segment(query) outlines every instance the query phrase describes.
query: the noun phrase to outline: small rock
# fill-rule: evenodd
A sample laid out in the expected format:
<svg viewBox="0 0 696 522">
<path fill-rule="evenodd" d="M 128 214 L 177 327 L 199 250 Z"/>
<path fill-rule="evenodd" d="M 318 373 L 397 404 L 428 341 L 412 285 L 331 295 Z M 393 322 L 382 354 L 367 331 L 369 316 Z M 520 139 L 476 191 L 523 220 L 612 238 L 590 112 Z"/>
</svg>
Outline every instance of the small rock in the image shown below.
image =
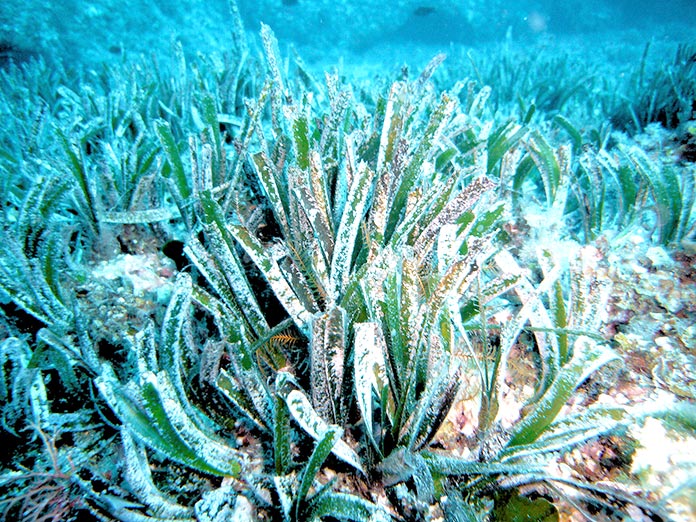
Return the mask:
<svg viewBox="0 0 696 522">
<path fill-rule="evenodd" d="M 254 520 L 253 513 L 253 508 L 249 500 L 242 495 L 238 495 L 232 487 L 228 485 L 219 488 L 215 490 L 204 493 L 202 497 L 195 505 L 194 509 L 196 517 L 199 522 L 251 522 Z"/>
<path fill-rule="evenodd" d="M 659 270 L 667 269 L 673 265 L 673 261 L 666 250 L 660 246 L 654 246 L 649 248 L 646 252 L 646 257 L 651 261 L 652 267 Z"/>
</svg>

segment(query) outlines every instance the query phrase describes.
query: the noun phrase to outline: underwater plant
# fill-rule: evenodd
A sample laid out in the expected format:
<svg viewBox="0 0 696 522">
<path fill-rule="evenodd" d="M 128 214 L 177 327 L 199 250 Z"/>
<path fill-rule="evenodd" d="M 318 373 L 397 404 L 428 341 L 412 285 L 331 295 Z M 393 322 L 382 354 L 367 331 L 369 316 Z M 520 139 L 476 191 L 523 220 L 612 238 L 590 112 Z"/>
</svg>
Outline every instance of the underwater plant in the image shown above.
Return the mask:
<svg viewBox="0 0 696 522">
<path fill-rule="evenodd" d="M 1 299 L 0 390 L 3 435 L 25 455 L 3 462 L 0 478 L 5 518 L 71 520 L 85 514 L 104 520 L 359 520 L 556 520 L 566 505 L 589 518 L 628 519 L 632 514 L 669 520 L 669 494 L 659 500 L 623 486 L 633 479 L 625 472 L 616 483 L 567 471 L 568 453 L 623 436 L 631 425 L 653 416 L 688 427 L 694 409 L 685 402 L 645 411 L 597 401 L 587 389 L 608 387 L 621 358 L 601 330 L 610 300 L 594 241 L 611 230 L 631 231 L 640 218 L 653 225 L 648 236 L 655 244 L 678 245 L 693 234 L 694 178 L 629 146 L 614 147 L 601 133 L 583 133 L 560 114 L 577 87 L 555 94 L 540 88 L 534 103 L 519 102 L 520 117 L 495 115 L 488 105 L 492 89 L 461 80 L 442 92 L 433 79 L 445 56 L 437 55 L 414 80 L 402 77 L 378 92 L 363 93 L 333 72 L 318 83 L 300 60 L 291 74 L 269 26 L 262 26 L 258 58 L 239 35 L 236 58 L 206 59 L 188 65 L 176 46 L 175 79 L 153 66 L 103 72 L 92 87 L 63 85 L 47 96 L 38 123 L 16 119 L 2 135 L 3 216 L 0 288 Z M 168 294 L 142 292 L 127 276 L 105 281 L 95 267 L 113 267 L 123 255 L 158 255 L 175 241 L 180 247 L 176 270 L 169 266 L 152 275 Z M 21 79 L 41 85 L 28 65 L 3 72 L 3 115 L 21 104 Z M 531 231 L 534 211 L 548 224 Z M 626 447 L 618 458 L 630 461 Z M 35 322 L 17 320 L 21 312 Z"/>
<path fill-rule="evenodd" d="M 674 58 L 670 63 L 655 65 L 650 62 L 649 55 L 651 46 L 649 42 L 645 47 L 641 61 L 632 76 L 632 83 L 621 104 L 615 108 L 611 118 L 614 125 L 620 129 L 632 132 L 642 132 L 650 123 L 660 123 L 664 128 L 675 129 L 694 119 L 695 115 L 696 83 L 694 79 L 696 71 L 696 49 L 691 45 L 680 45 L 674 53 Z"/>
</svg>

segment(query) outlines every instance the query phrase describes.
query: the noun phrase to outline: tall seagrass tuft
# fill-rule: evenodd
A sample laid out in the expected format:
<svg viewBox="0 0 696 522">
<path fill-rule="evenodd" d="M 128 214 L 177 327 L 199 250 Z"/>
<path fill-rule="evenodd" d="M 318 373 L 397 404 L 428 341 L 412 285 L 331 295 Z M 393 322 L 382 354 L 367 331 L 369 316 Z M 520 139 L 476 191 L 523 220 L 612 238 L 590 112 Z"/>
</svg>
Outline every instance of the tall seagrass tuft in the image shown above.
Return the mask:
<svg viewBox="0 0 696 522">
<path fill-rule="evenodd" d="M 333 74 L 326 74 L 325 88 L 295 89 L 282 74 L 274 36 L 267 26 L 261 27 L 268 77 L 258 101 L 248 104 L 251 132 L 248 180 L 256 213 L 249 213 L 241 199 L 203 196 L 208 226 L 230 261 L 229 269 L 207 278 L 236 293 L 241 287 L 223 280 L 240 271 L 239 248 L 253 263 L 288 318 L 278 326 L 284 330 L 289 320 L 306 341 L 297 346 L 307 366 L 287 366 L 291 358 L 281 354 L 262 365 L 276 374 L 275 389 L 261 386 L 271 397 L 280 395 L 298 426 L 320 444 L 323 436 L 342 424 L 350 436 L 335 442 L 333 454 L 373 480 L 379 478 L 397 512 L 404 517 L 423 516 L 441 491 L 453 491 L 452 516 L 484 517 L 493 510 L 503 512 L 520 499 L 510 492 L 519 484 L 535 485 L 561 483 L 583 493 L 582 500 L 619 513 L 628 498 L 619 491 L 566 480 L 546 470 L 562 451 L 623 427 L 630 417 L 623 409 L 593 409 L 584 414 L 559 418 L 562 407 L 583 380 L 617 358 L 594 335 L 598 294 L 585 294 L 575 272 L 571 295 L 562 281 L 567 266 L 546 253 L 539 254 L 545 277 L 538 284 L 528 279 L 499 239 L 506 205 L 492 198 L 508 190 L 497 183 L 520 185 L 532 167 L 540 173 L 549 209 L 563 216 L 568 187 L 570 145 L 554 151 L 539 130 L 530 134 L 515 124 L 503 125 L 497 135 L 478 119 L 486 93 L 465 112 L 458 103 L 459 84 L 452 93 L 436 94 L 429 79 L 444 57 L 436 57 L 415 82 L 395 82 L 371 114 Z M 520 421 L 509 433 L 500 433 L 498 412 L 510 352 L 528 327 L 533 333 L 541 362 L 537 388 Z M 428 449 L 454 401 L 461 378 L 480 380 L 477 459 L 458 459 Z M 237 365 L 237 377 L 218 379 L 243 408 L 243 378 L 261 344 L 277 331 L 262 322 L 241 352 L 248 363 Z M 490 333 L 488 313 L 504 305 L 502 295 L 520 307 L 499 335 Z M 278 430 L 278 408 L 264 407 L 275 412 L 275 451 L 288 446 Z M 191 258 L 205 271 L 203 251 L 190 247 Z M 524 158 L 513 150 L 522 139 L 528 153 Z M 352 439 L 365 441 L 362 451 L 351 447 Z M 287 461 L 280 457 L 275 471 L 287 469 Z M 476 364 L 462 367 L 462 353 Z M 222 256 L 215 250 L 208 254 L 214 263 Z M 646 511 L 662 509 L 641 504 Z M 255 309 L 242 308 L 242 316 Z"/>
</svg>

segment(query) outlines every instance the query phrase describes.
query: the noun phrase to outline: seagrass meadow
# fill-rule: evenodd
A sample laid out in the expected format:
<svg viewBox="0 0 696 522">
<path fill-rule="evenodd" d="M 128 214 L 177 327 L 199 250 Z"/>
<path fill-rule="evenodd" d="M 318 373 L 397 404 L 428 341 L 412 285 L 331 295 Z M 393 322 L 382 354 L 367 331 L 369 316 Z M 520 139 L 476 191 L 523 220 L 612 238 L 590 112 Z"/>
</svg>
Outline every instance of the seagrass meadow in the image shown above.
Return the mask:
<svg viewBox="0 0 696 522">
<path fill-rule="evenodd" d="M 691 3 L 674 1 L 673 12 L 645 15 L 644 25 L 627 27 L 630 9 L 647 9 L 651 2 L 568 2 L 565 8 L 496 2 L 311 3 L 294 0 L 190 4 L 102 1 L 85 8 L 76 2 L 30 9 L 4 2 L 0 14 L 0 518 L 9 521 L 244 522 L 257 521 L 567 521 L 696 521 L 696 39 L 673 19 L 696 21 Z"/>
</svg>

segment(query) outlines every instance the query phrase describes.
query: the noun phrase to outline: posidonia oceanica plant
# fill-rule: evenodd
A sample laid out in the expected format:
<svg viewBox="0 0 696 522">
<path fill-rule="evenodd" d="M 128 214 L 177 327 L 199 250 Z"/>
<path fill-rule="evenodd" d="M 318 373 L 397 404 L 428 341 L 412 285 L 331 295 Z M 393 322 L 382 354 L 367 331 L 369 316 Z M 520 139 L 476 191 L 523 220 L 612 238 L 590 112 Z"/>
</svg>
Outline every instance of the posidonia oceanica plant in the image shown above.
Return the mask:
<svg viewBox="0 0 696 522">
<path fill-rule="evenodd" d="M 51 139 L 39 128 L 0 156 L 0 166 L 15 181 L 2 186 L 5 219 L 0 264 L 4 338 L 0 344 L 0 392 L 3 433 L 23 442 L 31 466 L 3 462 L 1 487 L 20 501 L 2 504 L 8 516 L 74 518 L 87 512 L 104 520 L 357 520 L 558 520 L 560 506 L 618 521 L 637 513 L 669 520 L 667 497 L 654 502 L 617 484 L 593 482 L 567 473 L 561 461 L 570 450 L 616 435 L 650 415 L 688 426 L 693 411 L 683 402 L 657 411 L 573 402 L 588 381 L 609 380 L 620 358 L 600 332 L 609 296 L 591 244 L 599 235 L 653 219 L 653 241 L 673 246 L 693 234 L 693 181 L 628 146 L 616 153 L 604 136 L 583 134 L 561 115 L 545 126 L 531 104 L 520 118 L 495 116 L 486 106 L 492 90 L 463 80 L 441 93 L 432 81 L 445 56 L 436 56 L 415 79 L 400 78 L 381 91 L 361 94 L 334 72 L 316 82 L 305 65 L 282 60 L 271 29 L 262 25 L 259 59 L 243 44 L 233 67 L 220 68 L 213 58 L 189 67 L 178 50 L 175 81 L 161 73 L 103 74 L 104 90 L 68 89 L 46 99 L 45 123 L 56 127 Z M 145 245 L 179 242 L 178 267 L 158 274 L 171 293 L 161 301 L 97 279 L 90 263 L 118 258 L 102 245 L 125 229 L 135 229 Z M 534 210 L 550 223 L 520 240 L 520 224 Z M 544 106 L 563 108 L 573 93 L 549 93 Z M 48 492 L 57 500 L 52 511 L 39 503 L 36 491 Z M 18 309 L 36 321 L 29 329 L 12 320 Z M 472 435 L 453 432 L 454 419 L 464 419 Z M 57 158 L 49 165 L 41 148 L 45 145 Z M 522 358 L 529 367 L 524 375 L 516 370 Z M 114 301 L 129 313 L 116 315 Z M 543 243 L 536 235 L 552 231 Z"/>
</svg>

